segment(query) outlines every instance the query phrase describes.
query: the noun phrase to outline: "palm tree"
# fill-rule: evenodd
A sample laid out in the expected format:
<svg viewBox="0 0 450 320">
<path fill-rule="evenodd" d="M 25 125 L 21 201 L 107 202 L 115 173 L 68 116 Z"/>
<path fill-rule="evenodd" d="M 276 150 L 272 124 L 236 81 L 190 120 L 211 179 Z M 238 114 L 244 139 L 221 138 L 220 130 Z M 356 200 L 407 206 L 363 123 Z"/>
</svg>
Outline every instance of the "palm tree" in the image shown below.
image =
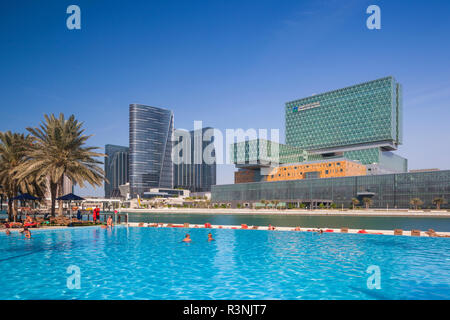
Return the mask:
<svg viewBox="0 0 450 320">
<path fill-rule="evenodd" d="M 420 206 L 424 203 L 423 202 L 421 199 L 417 198 L 412 198 L 410 202 L 411 205 L 413 205 L 415 210 L 417 210 L 419 206 Z"/>
<path fill-rule="evenodd" d="M 373 202 L 371 198 L 365 197 L 362 200 L 366 207 L 366 209 L 369 209 L 370 206 Z"/>
<path fill-rule="evenodd" d="M 355 209 L 355 205 L 356 206 L 361 202 L 356 198 L 352 198 L 351 202 L 352 201 L 353 210 Z"/>
<path fill-rule="evenodd" d="M 268 203 L 269 202 L 264 199 L 263 198 L 260 202 L 264 205 L 264 208 L 266 208 Z"/>
<path fill-rule="evenodd" d="M 0 132 L 0 185 L 2 185 L 3 191 L 8 199 L 8 221 L 16 220 L 17 211 L 16 210 L 16 202 L 12 200 L 20 193 L 29 193 L 39 197 L 43 197 L 45 188 L 45 177 L 34 174 L 18 177 L 17 171 L 20 166 L 25 163 L 26 157 L 26 149 L 33 143 L 33 139 L 28 135 L 13 133 L 10 131 L 5 132 Z"/>
<path fill-rule="evenodd" d="M 438 197 L 434 198 L 432 202 L 436 205 L 438 211 L 439 210 L 440 210 L 441 205 L 445 203 L 446 203 L 444 198 L 442 197 Z"/>
<path fill-rule="evenodd" d="M 273 203 L 275 206 L 276 211 L 278 208 L 278 204 L 281 202 L 278 200 L 274 200 Z"/>
<path fill-rule="evenodd" d="M 91 136 L 84 135 L 83 123 L 76 120 L 73 114 L 67 120 L 62 113 L 57 117 L 54 115 L 44 115 L 45 119 L 39 127 L 27 128 L 36 142 L 28 150 L 28 160 L 20 166 L 20 177 L 35 174 L 48 177 L 51 197 L 51 214 L 55 217 L 55 204 L 57 191 L 61 197 L 63 190 L 64 177 L 67 177 L 74 183 L 84 187 L 86 182 L 93 186 L 101 186 L 102 182 L 107 181 L 104 176 L 104 172 L 98 165 L 103 163 L 93 158 L 96 157 L 103 157 L 106 155 L 92 151 L 99 148 L 96 147 L 86 147 L 85 143 Z M 59 214 L 62 215 L 62 204 L 60 201 L 59 208 Z"/>
</svg>

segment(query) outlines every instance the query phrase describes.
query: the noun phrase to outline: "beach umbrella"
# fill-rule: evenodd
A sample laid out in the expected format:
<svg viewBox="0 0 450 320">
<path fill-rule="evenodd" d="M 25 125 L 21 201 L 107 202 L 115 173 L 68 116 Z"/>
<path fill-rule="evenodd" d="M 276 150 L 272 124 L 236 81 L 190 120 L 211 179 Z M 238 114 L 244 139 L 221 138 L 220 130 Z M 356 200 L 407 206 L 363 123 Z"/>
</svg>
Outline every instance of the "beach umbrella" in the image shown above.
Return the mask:
<svg viewBox="0 0 450 320">
<path fill-rule="evenodd" d="M 38 198 L 33 196 L 28 193 L 23 193 L 25 194 L 21 194 L 11 199 L 14 201 L 15 200 L 24 201 L 22 202 L 26 203 L 26 201 L 35 201 L 40 199 Z"/>
<path fill-rule="evenodd" d="M 70 193 L 56 199 L 56 200 L 71 201 L 80 201 L 85 200 L 85 199 L 72 193 Z"/>
<path fill-rule="evenodd" d="M 56 200 L 69 201 L 69 208 L 70 206 L 70 202 L 75 201 L 81 201 L 85 200 L 85 199 L 72 193 L 68 193 L 70 194 L 67 194 L 57 198 Z M 72 216 L 72 211 L 70 207 L 70 216 Z"/>
<path fill-rule="evenodd" d="M 17 196 L 11 199 L 14 200 L 26 201 L 29 200 L 38 200 L 39 198 L 33 196 L 27 193 L 23 194 Z"/>
</svg>

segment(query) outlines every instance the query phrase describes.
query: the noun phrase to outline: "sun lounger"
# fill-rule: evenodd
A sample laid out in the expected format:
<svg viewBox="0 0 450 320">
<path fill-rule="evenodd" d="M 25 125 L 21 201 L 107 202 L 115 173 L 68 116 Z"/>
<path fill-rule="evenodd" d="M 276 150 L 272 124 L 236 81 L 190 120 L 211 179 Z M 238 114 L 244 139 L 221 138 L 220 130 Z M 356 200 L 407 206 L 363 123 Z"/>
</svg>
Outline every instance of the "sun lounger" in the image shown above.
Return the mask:
<svg viewBox="0 0 450 320">
<path fill-rule="evenodd" d="M 403 235 L 403 230 L 401 229 L 395 229 L 394 231 L 394 235 Z"/>
<path fill-rule="evenodd" d="M 420 236 L 420 230 L 411 230 L 411 236 Z"/>
<path fill-rule="evenodd" d="M 184 225 L 184 228 L 189 228 L 189 223 L 184 223 L 183 227 Z"/>
<path fill-rule="evenodd" d="M 340 229 L 340 232 L 343 233 L 348 233 L 349 229 L 346 227 L 344 227 Z"/>
</svg>

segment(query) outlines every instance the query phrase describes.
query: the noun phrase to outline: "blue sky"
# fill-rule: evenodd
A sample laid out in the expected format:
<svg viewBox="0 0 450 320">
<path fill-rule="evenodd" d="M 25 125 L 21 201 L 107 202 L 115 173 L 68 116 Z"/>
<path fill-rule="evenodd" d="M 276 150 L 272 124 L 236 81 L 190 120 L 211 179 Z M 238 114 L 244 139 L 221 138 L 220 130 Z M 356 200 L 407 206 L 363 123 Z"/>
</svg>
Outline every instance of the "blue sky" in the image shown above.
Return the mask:
<svg viewBox="0 0 450 320">
<path fill-rule="evenodd" d="M 390 75 L 404 85 L 404 143 L 396 153 L 409 159 L 410 169 L 425 168 L 449 169 L 450 147 L 449 149 L 450 53 L 450 1 L 368 1 L 362 0 L 330 1 L 246 0 L 206 1 L 79 1 L 19 1 L 0 2 L 0 86 L 1 130 L 24 131 L 24 127 L 37 125 L 46 113 L 75 114 L 78 119 L 84 121 L 88 133 L 93 134 L 89 144 L 103 147 L 106 143 L 128 145 L 128 107 L 130 103 L 139 103 L 169 108 L 174 111 L 176 128 L 192 129 L 194 120 L 202 120 L 204 125 L 219 128 L 279 128 L 284 140 L 284 102 L 295 99 Z M 66 9 L 71 3 L 81 7 L 81 30 L 67 30 L 66 25 Z M 372 3 L 381 7 L 381 30 L 366 29 L 366 9 Z M 218 171 L 218 183 L 232 183 L 233 167 L 221 166 Z M 103 194 L 103 189 L 76 190 L 81 194 Z"/>
</svg>

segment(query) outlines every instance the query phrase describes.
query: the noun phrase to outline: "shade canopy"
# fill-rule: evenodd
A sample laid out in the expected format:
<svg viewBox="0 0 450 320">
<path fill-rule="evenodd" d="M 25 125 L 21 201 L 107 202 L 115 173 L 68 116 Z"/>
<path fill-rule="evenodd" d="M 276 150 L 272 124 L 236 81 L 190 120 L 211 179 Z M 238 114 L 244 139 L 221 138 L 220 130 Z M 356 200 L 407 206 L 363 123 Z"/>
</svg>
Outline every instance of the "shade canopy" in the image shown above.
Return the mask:
<svg viewBox="0 0 450 320">
<path fill-rule="evenodd" d="M 80 201 L 85 200 L 85 199 L 76 195 L 72 193 L 68 193 L 70 194 L 67 194 L 58 198 L 57 199 L 57 200 L 70 201 Z"/>
<path fill-rule="evenodd" d="M 26 201 L 29 200 L 38 200 L 39 198 L 33 196 L 27 193 L 23 194 L 17 196 L 11 199 L 14 200 Z"/>
</svg>

